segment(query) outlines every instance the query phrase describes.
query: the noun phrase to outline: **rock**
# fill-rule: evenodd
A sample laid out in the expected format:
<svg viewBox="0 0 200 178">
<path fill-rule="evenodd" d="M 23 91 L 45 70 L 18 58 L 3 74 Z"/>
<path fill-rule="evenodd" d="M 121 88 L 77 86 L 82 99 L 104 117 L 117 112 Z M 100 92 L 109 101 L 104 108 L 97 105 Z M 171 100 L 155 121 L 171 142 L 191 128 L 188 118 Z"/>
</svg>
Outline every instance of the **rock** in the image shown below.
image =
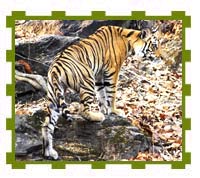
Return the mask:
<svg viewBox="0 0 200 178">
<path fill-rule="evenodd" d="M 16 103 L 20 102 L 21 103 L 26 103 L 27 101 L 32 102 L 30 101 L 35 101 L 47 95 L 46 94 L 45 92 L 40 90 L 36 90 L 32 85 L 27 82 L 21 81 L 16 80 L 15 89 L 15 99 Z"/>
<path fill-rule="evenodd" d="M 40 140 L 39 142 L 37 137 L 34 137 L 31 135 L 24 134 L 18 133 L 16 135 L 16 156 L 22 157 L 20 156 L 26 156 L 31 153 L 35 151 L 41 150 L 42 148 L 42 143 Z"/>
<path fill-rule="evenodd" d="M 62 157 L 67 154 L 69 156 L 73 156 L 75 161 L 77 156 L 78 156 L 80 160 L 90 160 L 92 155 L 94 160 L 121 160 L 128 159 L 136 157 L 139 151 L 143 152 L 150 149 L 151 143 L 150 138 L 146 137 L 143 133 L 141 133 L 137 127 L 131 126 L 125 119 L 120 122 L 116 116 L 117 121 L 113 120 L 112 123 L 108 125 L 104 123 L 111 123 L 109 117 L 105 121 L 101 123 L 84 121 L 85 120 L 72 122 L 72 124 L 68 124 L 64 125 L 64 129 L 59 129 L 59 131 L 55 132 L 55 144 L 59 153 Z M 61 147 L 66 149 L 72 144 L 79 144 L 91 151 L 78 153 L 78 152 L 74 153 L 73 150 L 63 153 L 63 149 L 60 149 Z M 59 139 L 66 140 L 61 144 L 59 143 Z M 68 131 L 66 135 L 64 133 L 67 129 Z M 66 138 L 62 138 L 64 134 Z"/>
<path fill-rule="evenodd" d="M 15 122 L 16 141 L 15 147 L 16 157 L 24 157 L 31 153 L 35 152 L 42 149 L 42 143 L 40 139 L 38 139 L 40 134 L 40 133 L 37 128 L 38 128 L 36 122 L 35 123 L 34 127 L 30 125 L 29 116 L 25 115 L 16 115 Z"/>
<path fill-rule="evenodd" d="M 16 43 L 15 47 L 16 57 L 17 60 L 21 59 L 25 59 L 30 65 L 32 69 L 32 71 L 43 76 L 46 76 L 49 66 L 53 59 L 56 54 L 61 51 L 68 46 L 79 39 L 78 37 L 70 37 L 54 35 L 44 35 L 36 38 L 31 39 L 27 40 L 21 39 L 16 39 Z"/>
<path fill-rule="evenodd" d="M 15 93 L 16 95 L 20 95 L 24 93 L 34 92 L 35 90 L 32 85 L 26 82 L 22 81 L 16 81 L 15 89 L 16 87 Z"/>
<path fill-rule="evenodd" d="M 143 152 L 149 150 L 151 147 L 151 139 L 143 134 L 137 127 L 131 125 L 131 123 L 125 119 L 120 118 L 112 116 L 110 120 L 110 116 L 106 116 L 106 120 L 102 122 L 90 122 L 83 119 L 75 119 L 70 122 L 61 117 L 58 123 L 54 133 L 54 146 L 63 160 L 77 160 L 81 161 L 102 160 L 128 160 L 133 158 L 137 156 L 138 152 Z M 42 157 L 41 134 L 40 123 L 45 117 L 46 113 L 42 111 L 39 111 L 32 116 L 16 116 L 16 159 L 35 160 L 39 160 L 43 159 Z"/>
</svg>

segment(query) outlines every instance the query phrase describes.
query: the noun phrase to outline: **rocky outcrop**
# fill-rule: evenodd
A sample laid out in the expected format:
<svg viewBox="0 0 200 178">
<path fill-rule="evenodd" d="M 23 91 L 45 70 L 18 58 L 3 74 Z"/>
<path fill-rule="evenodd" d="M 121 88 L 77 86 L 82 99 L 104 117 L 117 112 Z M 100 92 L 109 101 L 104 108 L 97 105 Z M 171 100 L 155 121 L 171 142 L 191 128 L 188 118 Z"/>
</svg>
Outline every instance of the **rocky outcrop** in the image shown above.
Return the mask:
<svg viewBox="0 0 200 178">
<path fill-rule="evenodd" d="M 77 160 L 81 161 L 85 160 L 89 161 L 94 160 L 127 160 L 135 158 L 139 152 L 143 152 L 149 150 L 151 146 L 151 141 L 150 137 L 146 136 L 136 127 L 132 126 L 130 122 L 125 119 L 119 118 L 115 116 L 107 116 L 107 119 L 102 122 L 90 122 L 85 120 L 81 118 L 74 119 L 73 121 L 66 121 L 65 119 L 61 118 L 58 124 L 58 128 L 55 130 L 54 139 L 54 145 L 60 156 L 64 160 Z M 35 112 L 32 116 L 22 115 L 16 115 L 16 158 L 20 160 L 22 159 L 29 160 L 43 160 L 42 153 L 41 126 L 41 122 L 46 114 L 45 112 L 40 110 Z"/>
<path fill-rule="evenodd" d="M 33 40 L 16 39 L 15 51 L 16 55 L 16 59 L 17 61 L 22 59 L 26 61 L 30 65 L 33 72 L 39 74 L 46 77 L 49 66 L 53 59 L 56 54 L 61 51 L 68 46 L 79 39 L 78 37 L 70 37 L 54 35 L 45 35 L 32 39 Z"/>
</svg>

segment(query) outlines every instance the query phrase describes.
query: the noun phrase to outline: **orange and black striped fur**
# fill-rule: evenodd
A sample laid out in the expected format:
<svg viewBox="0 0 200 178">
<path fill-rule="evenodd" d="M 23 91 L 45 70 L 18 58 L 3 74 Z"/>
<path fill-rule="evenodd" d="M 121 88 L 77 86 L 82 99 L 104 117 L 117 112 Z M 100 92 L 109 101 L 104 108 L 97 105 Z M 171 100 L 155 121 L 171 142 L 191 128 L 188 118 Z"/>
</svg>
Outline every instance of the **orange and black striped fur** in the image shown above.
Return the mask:
<svg viewBox="0 0 200 178">
<path fill-rule="evenodd" d="M 100 121 L 104 120 L 104 115 L 107 114 L 114 113 L 118 115 L 124 115 L 121 111 L 116 109 L 115 103 L 116 97 L 116 88 L 120 69 L 124 61 L 128 55 L 133 54 L 148 58 L 155 57 L 154 51 L 158 50 L 156 40 L 148 40 L 146 41 L 142 39 L 144 34 L 140 31 L 131 29 L 126 29 L 114 26 L 103 26 L 87 38 L 80 41 L 70 46 L 61 53 L 57 55 L 50 67 L 48 73 L 47 89 L 49 104 L 48 106 L 50 117 L 44 122 L 42 130 L 44 147 L 44 156 L 54 159 L 58 159 L 58 154 L 53 148 L 53 143 L 52 143 L 54 128 L 60 115 L 67 115 L 69 113 L 66 101 L 64 95 L 67 88 L 70 88 L 80 94 L 81 104 L 81 110 L 80 115 L 84 118 L 91 121 Z M 93 101 L 95 96 L 95 86 L 98 93 L 98 99 L 100 108 L 100 112 L 94 112 L 90 111 L 90 105 Z"/>
</svg>

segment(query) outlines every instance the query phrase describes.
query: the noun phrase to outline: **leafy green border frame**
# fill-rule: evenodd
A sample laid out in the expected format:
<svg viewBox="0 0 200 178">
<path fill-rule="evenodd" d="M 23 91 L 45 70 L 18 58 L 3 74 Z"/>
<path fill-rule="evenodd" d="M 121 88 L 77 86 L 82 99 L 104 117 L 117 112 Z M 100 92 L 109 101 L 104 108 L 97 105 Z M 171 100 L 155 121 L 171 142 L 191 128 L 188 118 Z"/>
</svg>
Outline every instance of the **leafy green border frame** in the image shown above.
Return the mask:
<svg viewBox="0 0 200 178">
<path fill-rule="evenodd" d="M 187 27 L 188 29 L 191 25 L 191 16 L 186 16 L 184 11 L 172 11 L 170 16 L 146 16 L 144 11 L 133 11 L 130 16 L 106 16 L 106 11 L 92 11 L 90 16 L 67 16 L 64 11 L 52 11 L 51 16 L 26 16 L 26 11 L 13 11 L 11 16 L 6 16 L 6 27 L 12 29 L 12 50 L 7 50 L 6 53 L 7 62 L 12 62 L 12 84 L 7 84 L 6 89 L 6 95 L 12 97 L 12 118 L 7 118 L 6 127 L 7 130 L 11 130 L 12 134 L 12 152 L 7 152 L 6 157 L 6 163 L 11 164 L 13 169 L 25 169 L 27 164 L 51 164 L 52 169 L 65 169 L 66 164 L 91 164 L 91 169 L 105 169 L 107 164 L 126 164 L 130 165 L 134 169 L 145 169 L 146 164 L 171 164 L 171 169 L 185 169 L 185 164 L 191 164 L 191 153 L 185 151 L 186 143 L 186 130 L 191 130 L 191 122 L 190 118 L 185 118 L 185 108 L 186 106 L 185 101 L 185 97 L 191 95 L 191 85 L 185 83 L 185 63 L 190 62 L 191 58 L 191 51 L 185 49 L 186 40 L 185 33 Z M 182 131 L 183 143 L 182 161 L 127 161 L 80 161 L 82 162 L 74 161 L 16 161 L 15 158 L 15 37 L 15 20 L 31 20 L 65 20 L 63 19 L 71 20 L 145 20 L 182 20 L 183 27 L 182 34 L 183 38 L 182 47 L 182 54 L 183 58 L 182 67 L 183 71 L 182 80 L 182 106 L 183 118 Z"/>
</svg>

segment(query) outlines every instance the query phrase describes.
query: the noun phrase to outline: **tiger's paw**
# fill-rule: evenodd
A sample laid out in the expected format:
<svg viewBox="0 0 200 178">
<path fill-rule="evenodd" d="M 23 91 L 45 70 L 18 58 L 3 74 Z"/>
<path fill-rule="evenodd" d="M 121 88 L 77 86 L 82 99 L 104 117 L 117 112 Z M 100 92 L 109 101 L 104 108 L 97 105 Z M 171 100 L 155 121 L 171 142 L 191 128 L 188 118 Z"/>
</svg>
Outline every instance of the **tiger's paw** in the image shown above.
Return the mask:
<svg viewBox="0 0 200 178">
<path fill-rule="evenodd" d="M 52 148 L 53 149 L 45 150 L 44 157 L 45 159 L 52 160 L 59 160 L 60 159 L 58 155 L 57 151 Z"/>
<path fill-rule="evenodd" d="M 113 115 L 120 116 L 118 117 L 126 118 L 125 114 L 122 110 L 118 109 L 115 109 L 111 111 L 110 114 Z"/>
<path fill-rule="evenodd" d="M 80 114 L 83 115 L 81 116 L 88 120 L 92 121 L 96 121 L 99 122 L 104 120 L 105 118 L 104 114 L 100 112 L 94 112 L 90 111 L 88 112 Z"/>
<path fill-rule="evenodd" d="M 59 157 L 56 159 L 52 158 L 54 157 L 48 156 L 49 157 L 45 156 L 44 157 L 45 160 L 53 161 L 57 161 L 62 160 L 61 157 L 57 156 Z"/>
</svg>

